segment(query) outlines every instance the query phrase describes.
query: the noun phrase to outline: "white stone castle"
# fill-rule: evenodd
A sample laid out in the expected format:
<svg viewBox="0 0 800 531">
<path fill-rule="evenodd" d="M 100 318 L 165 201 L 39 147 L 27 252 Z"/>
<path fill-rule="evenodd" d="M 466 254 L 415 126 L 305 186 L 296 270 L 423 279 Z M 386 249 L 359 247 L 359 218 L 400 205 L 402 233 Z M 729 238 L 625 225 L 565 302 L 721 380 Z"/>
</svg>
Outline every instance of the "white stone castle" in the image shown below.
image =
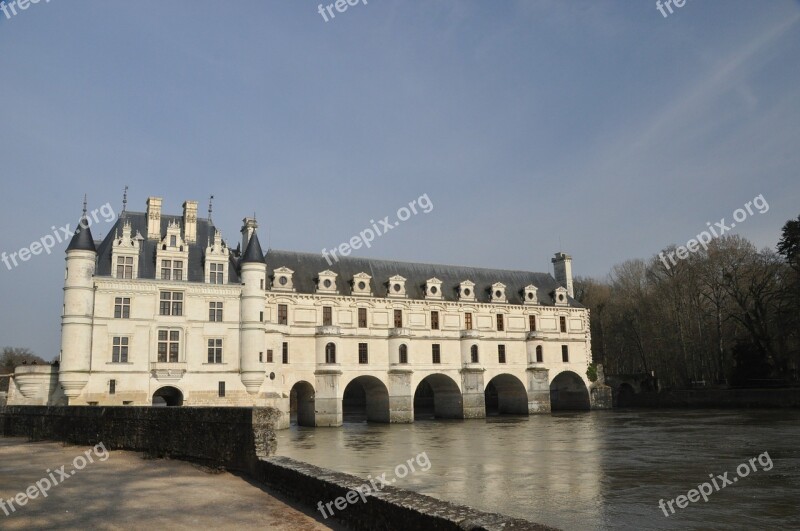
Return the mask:
<svg viewBox="0 0 800 531">
<path fill-rule="evenodd" d="M 321 255 L 273 250 L 262 253 L 255 218 L 244 218 L 240 248 L 231 250 L 209 219 L 198 219 L 196 201 L 185 201 L 182 216 L 162 215 L 162 198 L 149 197 L 145 213 L 123 212 L 104 241 L 95 242 L 88 227 L 78 228 L 67 249 L 60 363 L 59 367 L 20 367 L 11 382 L 8 404 L 275 406 L 301 425 L 338 426 L 349 413 L 377 422 L 409 422 L 422 415 L 450 418 L 480 418 L 492 413 L 528 414 L 548 412 L 552 409 L 601 407 L 585 375 L 592 358 L 588 310 L 573 299 L 571 257 L 558 252 L 553 259 L 555 278 L 549 274 L 356 258 L 348 257 L 330 265 Z"/>
</svg>

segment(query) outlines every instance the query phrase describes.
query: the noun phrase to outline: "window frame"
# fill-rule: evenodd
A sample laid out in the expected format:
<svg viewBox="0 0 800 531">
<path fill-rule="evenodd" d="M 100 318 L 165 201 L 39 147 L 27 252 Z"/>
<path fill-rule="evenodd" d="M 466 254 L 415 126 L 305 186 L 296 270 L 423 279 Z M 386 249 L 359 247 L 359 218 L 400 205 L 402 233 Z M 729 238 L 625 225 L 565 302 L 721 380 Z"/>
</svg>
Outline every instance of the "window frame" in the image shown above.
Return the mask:
<svg viewBox="0 0 800 531">
<path fill-rule="evenodd" d="M 439 315 L 439 311 L 435 310 L 431 310 L 431 329 L 434 330 L 439 330 L 440 328 Z"/>
<path fill-rule="evenodd" d="M 112 350 L 111 363 L 128 363 L 129 358 L 130 338 L 127 336 L 112 336 Z"/>
<path fill-rule="evenodd" d="M 369 358 L 368 343 L 358 343 L 358 364 L 365 365 L 369 364 Z"/>
<path fill-rule="evenodd" d="M 223 338 L 208 338 L 207 343 L 207 352 L 208 356 L 207 361 L 208 364 L 223 364 Z"/>
</svg>

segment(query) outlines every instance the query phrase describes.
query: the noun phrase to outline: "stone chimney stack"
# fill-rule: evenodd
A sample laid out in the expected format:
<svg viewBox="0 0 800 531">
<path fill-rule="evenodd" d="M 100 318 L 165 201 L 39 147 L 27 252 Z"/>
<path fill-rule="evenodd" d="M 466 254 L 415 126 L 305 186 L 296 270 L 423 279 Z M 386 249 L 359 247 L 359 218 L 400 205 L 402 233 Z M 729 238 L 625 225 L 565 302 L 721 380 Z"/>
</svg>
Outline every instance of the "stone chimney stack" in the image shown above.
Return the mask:
<svg viewBox="0 0 800 531">
<path fill-rule="evenodd" d="M 198 205 L 197 201 L 188 201 L 188 200 L 183 203 L 183 223 L 184 233 L 183 238 L 188 243 L 195 243 L 197 236 L 197 213 Z"/>
<path fill-rule="evenodd" d="M 257 229 L 258 225 L 256 219 L 253 217 L 247 217 L 243 219 L 243 225 L 241 229 L 242 241 L 241 251 L 243 254 L 246 250 L 253 232 Z"/>
<path fill-rule="evenodd" d="M 156 197 L 149 197 L 147 201 L 147 238 L 159 240 L 161 239 L 161 218 L 162 198 Z"/>
<path fill-rule="evenodd" d="M 551 261 L 554 265 L 554 277 L 557 282 L 567 289 L 568 294 L 570 297 L 574 297 L 572 269 L 572 261 L 571 256 L 559 251 Z"/>
</svg>

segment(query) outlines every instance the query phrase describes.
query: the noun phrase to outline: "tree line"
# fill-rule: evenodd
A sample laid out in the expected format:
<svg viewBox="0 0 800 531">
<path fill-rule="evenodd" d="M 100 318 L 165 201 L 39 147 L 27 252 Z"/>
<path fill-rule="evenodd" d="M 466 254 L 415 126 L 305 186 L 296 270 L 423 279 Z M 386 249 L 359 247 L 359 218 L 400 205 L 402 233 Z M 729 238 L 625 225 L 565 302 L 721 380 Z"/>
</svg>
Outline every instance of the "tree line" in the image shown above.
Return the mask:
<svg viewBox="0 0 800 531">
<path fill-rule="evenodd" d="M 721 236 L 674 265 L 656 255 L 648 260 L 634 259 L 614 266 L 607 279 L 575 278 L 575 298 L 591 310 L 592 347 L 595 363 L 603 363 L 606 374 L 654 374 L 662 387 L 673 388 L 719 385 L 756 387 L 785 385 L 798 382 L 800 353 L 800 221 L 800 216 L 785 224 L 776 250 L 758 250 L 751 242 L 737 235 Z M 664 255 L 676 249 L 672 245 L 663 251 Z"/>
</svg>

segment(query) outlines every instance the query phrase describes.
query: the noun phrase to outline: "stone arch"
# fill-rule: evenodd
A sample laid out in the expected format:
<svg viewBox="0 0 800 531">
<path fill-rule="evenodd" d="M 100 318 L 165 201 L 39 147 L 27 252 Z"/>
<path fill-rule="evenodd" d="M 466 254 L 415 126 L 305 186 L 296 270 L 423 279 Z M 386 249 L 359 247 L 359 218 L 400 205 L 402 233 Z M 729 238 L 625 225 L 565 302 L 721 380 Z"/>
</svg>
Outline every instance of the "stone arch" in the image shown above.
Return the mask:
<svg viewBox="0 0 800 531">
<path fill-rule="evenodd" d="M 413 405 L 415 418 L 455 418 L 460 419 L 464 418 L 463 397 L 458 384 L 451 378 L 443 374 L 431 374 L 422 379 L 418 384 L 415 391 Z"/>
<path fill-rule="evenodd" d="M 635 391 L 632 385 L 626 382 L 622 382 L 618 387 L 616 391 L 616 402 L 618 407 L 627 407 L 631 405 Z"/>
<path fill-rule="evenodd" d="M 354 378 L 345 386 L 342 397 L 342 413 L 345 420 L 354 421 L 382 422 L 386 423 L 390 422 L 389 394 L 386 384 L 377 377 L 368 375 L 363 375 Z"/>
<path fill-rule="evenodd" d="M 290 405 L 290 422 L 302 426 L 315 427 L 315 391 L 313 385 L 303 379 L 295 383 L 291 389 L 289 397 Z"/>
<path fill-rule="evenodd" d="M 183 405 L 184 400 L 184 396 L 182 391 L 176 387 L 172 386 L 165 386 L 161 387 L 153 393 L 152 402 L 152 406 L 157 407 L 178 407 Z"/>
<path fill-rule="evenodd" d="M 585 382 L 578 374 L 572 371 L 567 370 L 558 374 L 551 380 L 550 387 L 550 392 L 551 408 L 553 411 L 562 410 L 590 410 L 590 400 L 589 391 Z"/>
<path fill-rule="evenodd" d="M 505 373 L 496 376 L 489 381 L 486 386 L 484 392 L 487 416 L 495 414 L 528 415 L 529 411 L 528 406 L 528 395 L 524 384 L 518 377 Z"/>
</svg>

